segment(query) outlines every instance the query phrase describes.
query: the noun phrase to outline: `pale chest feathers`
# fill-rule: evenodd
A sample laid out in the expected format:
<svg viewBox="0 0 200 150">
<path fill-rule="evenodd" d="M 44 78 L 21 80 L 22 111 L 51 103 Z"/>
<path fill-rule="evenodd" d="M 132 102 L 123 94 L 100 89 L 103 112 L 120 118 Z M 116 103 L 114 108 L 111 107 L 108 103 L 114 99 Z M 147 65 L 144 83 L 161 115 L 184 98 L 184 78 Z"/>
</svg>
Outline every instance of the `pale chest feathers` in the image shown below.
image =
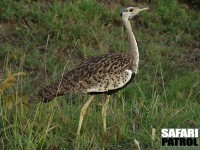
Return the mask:
<svg viewBox="0 0 200 150">
<path fill-rule="evenodd" d="M 132 71 L 136 74 L 137 74 L 139 62 L 139 53 L 135 54 L 132 60 Z"/>
<path fill-rule="evenodd" d="M 121 88 L 127 84 L 130 80 L 132 76 L 132 73 L 134 73 L 130 70 L 126 70 L 122 72 L 117 74 L 108 75 L 102 79 L 101 80 L 101 81 L 87 89 L 86 92 L 106 92 L 111 90 L 115 90 L 116 89 Z"/>
<path fill-rule="evenodd" d="M 138 68 L 138 62 L 135 62 L 133 65 L 132 73 L 133 71 L 136 75 L 137 74 Z"/>
</svg>

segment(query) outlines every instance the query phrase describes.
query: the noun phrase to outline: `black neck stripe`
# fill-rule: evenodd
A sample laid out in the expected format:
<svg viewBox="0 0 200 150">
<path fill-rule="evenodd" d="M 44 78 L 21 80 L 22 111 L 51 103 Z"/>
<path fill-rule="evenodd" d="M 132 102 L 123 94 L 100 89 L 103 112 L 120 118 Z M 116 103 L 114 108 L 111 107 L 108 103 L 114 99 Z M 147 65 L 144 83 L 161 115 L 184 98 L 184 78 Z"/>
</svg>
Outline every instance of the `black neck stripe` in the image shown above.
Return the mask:
<svg viewBox="0 0 200 150">
<path fill-rule="evenodd" d="M 129 12 L 127 11 L 129 10 L 125 9 L 121 11 L 120 15 L 122 18 L 122 13 L 125 12 Z"/>
</svg>

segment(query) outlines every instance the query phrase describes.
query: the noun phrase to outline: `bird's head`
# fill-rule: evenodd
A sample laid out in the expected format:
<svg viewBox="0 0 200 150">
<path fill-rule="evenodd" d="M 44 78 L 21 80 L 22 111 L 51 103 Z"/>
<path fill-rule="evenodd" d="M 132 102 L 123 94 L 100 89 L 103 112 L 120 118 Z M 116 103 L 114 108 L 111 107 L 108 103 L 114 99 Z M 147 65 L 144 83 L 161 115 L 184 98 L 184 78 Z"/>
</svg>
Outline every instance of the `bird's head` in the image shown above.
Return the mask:
<svg viewBox="0 0 200 150">
<path fill-rule="evenodd" d="M 135 7 L 128 7 L 124 9 L 123 9 L 120 14 L 120 15 L 122 18 L 123 19 L 129 20 L 133 18 L 135 16 L 140 12 L 144 10 L 150 9 L 147 7 L 143 8 Z"/>
</svg>

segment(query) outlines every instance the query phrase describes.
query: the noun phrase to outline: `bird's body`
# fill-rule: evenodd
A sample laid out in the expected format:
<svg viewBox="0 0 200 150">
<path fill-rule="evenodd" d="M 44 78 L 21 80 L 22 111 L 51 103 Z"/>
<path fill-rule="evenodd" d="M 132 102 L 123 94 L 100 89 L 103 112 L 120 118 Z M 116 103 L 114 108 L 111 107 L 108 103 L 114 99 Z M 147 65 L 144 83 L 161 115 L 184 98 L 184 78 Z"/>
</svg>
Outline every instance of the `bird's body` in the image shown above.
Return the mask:
<svg viewBox="0 0 200 150">
<path fill-rule="evenodd" d="M 96 57 L 88 60 L 89 61 L 84 62 L 76 68 L 65 74 L 59 79 L 50 84 L 39 91 L 38 96 L 42 101 L 42 102 L 46 102 L 50 101 L 56 97 L 69 93 L 86 93 L 94 95 L 95 94 L 104 93 L 108 95 L 105 103 L 103 106 L 102 113 L 104 132 L 106 132 L 106 113 L 107 107 L 109 100 L 109 95 L 114 93 L 127 85 L 135 75 L 137 73 L 139 60 L 139 53 L 137 43 L 134 35 L 132 31 L 131 25 L 129 20 L 131 19 L 141 11 L 148 9 L 149 8 L 128 7 L 122 11 L 120 15 L 125 28 L 128 35 L 129 43 L 129 52 L 125 53 L 109 53 L 105 55 Z M 81 110 L 77 135 L 81 134 L 80 133 L 82 122 L 87 108 L 92 100 L 94 96 L 91 96 L 82 108 Z"/>
<path fill-rule="evenodd" d="M 63 95 L 67 93 L 83 93 L 96 94 L 100 93 L 111 94 L 117 91 L 125 86 L 134 76 L 136 72 L 134 70 L 135 66 L 133 57 L 128 53 L 108 53 L 108 54 L 101 56 L 93 58 L 85 62 L 84 62 L 75 69 L 74 69 L 67 73 L 63 75 L 63 77 L 55 81 L 41 90 L 38 95 L 40 96 L 43 102 L 47 102 L 51 100 L 57 96 Z"/>
</svg>

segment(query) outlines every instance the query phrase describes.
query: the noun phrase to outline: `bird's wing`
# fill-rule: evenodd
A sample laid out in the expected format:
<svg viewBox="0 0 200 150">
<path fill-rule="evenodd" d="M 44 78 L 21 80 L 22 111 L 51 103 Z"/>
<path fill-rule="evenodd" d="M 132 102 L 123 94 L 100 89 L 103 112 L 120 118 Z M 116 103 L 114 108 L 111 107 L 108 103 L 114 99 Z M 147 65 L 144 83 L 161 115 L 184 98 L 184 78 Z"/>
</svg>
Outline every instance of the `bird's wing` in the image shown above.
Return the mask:
<svg viewBox="0 0 200 150">
<path fill-rule="evenodd" d="M 132 65 L 131 64 L 131 56 L 123 53 L 116 53 L 112 54 L 109 54 L 91 59 L 83 63 L 75 69 L 70 72 L 66 74 L 65 78 L 71 80 L 67 82 L 72 82 L 74 83 L 73 87 L 75 87 L 77 93 L 78 92 L 84 93 L 99 92 L 104 92 L 112 90 L 121 88 L 122 87 L 128 83 L 132 76 L 133 72 L 131 69 Z"/>
<path fill-rule="evenodd" d="M 98 57 L 96 57 L 84 62 L 76 68 L 65 74 L 63 76 L 41 90 L 40 90 L 38 94 L 42 99 L 43 103 L 49 101 L 55 97 L 58 96 L 63 95 L 67 93 L 80 93 L 103 92 L 107 92 L 111 90 L 119 89 L 127 84 L 130 80 L 133 73 L 131 68 L 132 66 L 131 59 L 132 59 L 130 55 L 122 53 L 116 53 L 112 54 L 108 54 Z"/>
<path fill-rule="evenodd" d="M 133 74 L 134 73 L 130 70 L 125 70 L 120 73 L 106 76 L 105 78 L 100 81 L 102 82 L 98 82 L 94 85 L 87 89 L 87 92 L 90 93 L 99 93 L 97 92 L 101 93 L 113 91 L 117 89 L 121 89 L 123 87 L 130 81 Z"/>
</svg>

